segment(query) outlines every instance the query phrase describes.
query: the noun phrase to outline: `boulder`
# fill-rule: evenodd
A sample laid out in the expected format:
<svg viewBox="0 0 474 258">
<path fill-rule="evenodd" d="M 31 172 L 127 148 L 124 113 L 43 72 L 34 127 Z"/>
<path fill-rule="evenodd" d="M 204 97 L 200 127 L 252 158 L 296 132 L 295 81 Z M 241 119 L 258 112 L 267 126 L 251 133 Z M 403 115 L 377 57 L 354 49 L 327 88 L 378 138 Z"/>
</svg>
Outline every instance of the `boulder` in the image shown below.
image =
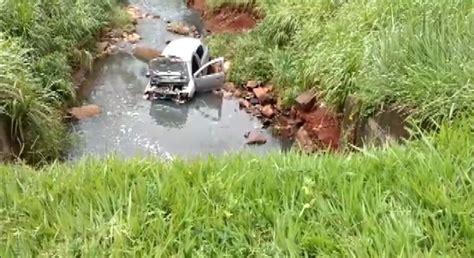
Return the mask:
<svg viewBox="0 0 474 258">
<path fill-rule="evenodd" d="M 92 105 L 87 105 L 79 107 L 75 107 L 68 110 L 68 114 L 73 118 L 79 120 L 81 120 L 87 118 L 97 116 L 99 113 L 100 115 L 101 110 L 99 106 L 91 104 Z"/>
<path fill-rule="evenodd" d="M 266 137 L 259 131 L 256 130 L 249 132 L 245 135 L 248 140 L 247 140 L 246 144 L 251 145 L 258 145 L 265 144 L 267 141 Z"/>
<path fill-rule="evenodd" d="M 264 105 L 266 106 L 262 107 L 261 111 L 262 115 L 268 118 L 272 118 L 275 114 L 275 112 L 272 106 L 273 105 Z"/>
<path fill-rule="evenodd" d="M 296 106 L 298 110 L 306 112 L 311 110 L 314 106 L 316 102 L 316 95 L 314 91 L 312 89 L 301 94 L 295 99 L 296 103 Z"/>
<path fill-rule="evenodd" d="M 186 36 L 192 36 L 197 37 L 199 33 L 196 27 L 192 25 L 189 25 L 183 22 L 169 22 L 167 25 L 167 30 L 173 33 Z"/>
<path fill-rule="evenodd" d="M 148 62 L 153 59 L 161 55 L 161 51 L 160 51 L 156 49 L 144 47 L 137 47 L 133 49 L 133 54 L 136 58 L 145 62 Z"/>
<path fill-rule="evenodd" d="M 253 88 L 253 92 L 259 101 L 262 105 L 268 104 L 271 102 L 272 98 L 268 92 L 270 91 L 266 88 L 262 87 L 255 87 L 257 88 Z"/>
</svg>

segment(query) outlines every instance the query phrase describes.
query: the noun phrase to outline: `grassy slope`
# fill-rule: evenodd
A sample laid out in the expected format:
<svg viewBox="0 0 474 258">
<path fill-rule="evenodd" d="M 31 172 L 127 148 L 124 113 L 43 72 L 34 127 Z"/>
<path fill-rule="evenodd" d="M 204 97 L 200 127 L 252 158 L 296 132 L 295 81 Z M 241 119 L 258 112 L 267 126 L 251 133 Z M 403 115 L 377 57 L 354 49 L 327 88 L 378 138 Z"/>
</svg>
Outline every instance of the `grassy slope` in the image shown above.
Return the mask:
<svg viewBox="0 0 474 258">
<path fill-rule="evenodd" d="M 240 82 L 250 79 L 273 80 L 288 103 L 299 93 L 308 88 L 316 87 L 325 93 L 327 99 L 339 107 L 348 94 L 356 94 L 366 101 L 365 112 L 369 113 L 383 103 L 396 103 L 416 109 L 415 118 L 440 120 L 474 112 L 474 18 L 473 2 L 464 0 L 422 1 L 361 0 L 341 1 L 311 0 L 206 0 L 213 9 L 225 4 L 251 4 L 256 1 L 256 7 L 267 15 L 254 32 L 247 35 L 216 35 L 210 41 L 214 50 L 231 58 L 234 64 L 230 79 Z"/>
<path fill-rule="evenodd" d="M 93 58 L 95 35 L 99 29 L 110 23 L 124 24 L 127 18 L 120 14 L 118 0 L 81 1 L 71 0 L 38 1 L 34 0 L 1 0 L 0 5 L 0 115 L 11 121 L 12 137 L 23 144 L 23 157 L 29 160 L 36 161 L 45 158 L 57 158 L 64 144 L 65 130 L 61 120 L 61 108 L 65 103 L 73 101 L 75 97 L 71 77 L 73 70 L 81 66 L 86 66 L 91 64 Z"/>
<path fill-rule="evenodd" d="M 112 158 L 106 161 L 86 160 L 77 165 L 54 164 L 39 171 L 20 166 L 0 167 L 0 257 L 10 257 L 14 255 L 75 256 L 97 257 L 106 255 L 143 256 L 200 255 L 208 257 L 222 257 L 226 254 L 234 257 L 270 255 L 281 256 L 319 255 L 329 257 L 353 256 L 364 257 L 447 257 L 472 257 L 474 253 L 474 148 L 474 136 L 472 122 L 444 129 L 434 138 L 426 138 L 408 145 L 345 156 L 325 156 L 275 155 L 264 158 L 242 155 L 186 163 L 178 161 L 169 164 L 148 160 L 125 161 Z"/>
</svg>

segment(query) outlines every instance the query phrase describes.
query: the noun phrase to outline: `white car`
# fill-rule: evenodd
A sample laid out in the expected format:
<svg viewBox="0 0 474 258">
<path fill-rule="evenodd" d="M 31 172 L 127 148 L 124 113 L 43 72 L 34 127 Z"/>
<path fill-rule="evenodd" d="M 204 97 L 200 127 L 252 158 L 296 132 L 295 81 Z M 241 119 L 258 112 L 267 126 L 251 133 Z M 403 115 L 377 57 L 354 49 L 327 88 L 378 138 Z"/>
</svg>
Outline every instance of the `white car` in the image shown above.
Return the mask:
<svg viewBox="0 0 474 258">
<path fill-rule="evenodd" d="M 179 103 L 183 103 L 193 98 L 196 92 L 208 92 L 222 87 L 225 81 L 224 68 L 224 58 L 219 58 L 209 61 L 209 51 L 207 47 L 203 45 L 200 39 L 190 38 L 180 38 L 170 42 L 163 51 L 160 57 L 154 59 L 149 62 L 149 71 L 147 75 L 150 79 L 147 85 L 144 93 L 144 97 L 149 100 L 166 99 L 170 99 Z"/>
</svg>

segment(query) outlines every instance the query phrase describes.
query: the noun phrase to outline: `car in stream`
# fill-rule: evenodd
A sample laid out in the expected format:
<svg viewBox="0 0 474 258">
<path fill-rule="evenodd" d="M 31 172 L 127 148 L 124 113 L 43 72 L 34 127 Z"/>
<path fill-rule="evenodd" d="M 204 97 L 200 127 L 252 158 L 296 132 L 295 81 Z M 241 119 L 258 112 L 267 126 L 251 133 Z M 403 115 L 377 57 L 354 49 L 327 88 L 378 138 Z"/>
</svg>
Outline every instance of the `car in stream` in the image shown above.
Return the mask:
<svg viewBox="0 0 474 258">
<path fill-rule="evenodd" d="M 174 40 L 168 43 L 161 55 L 153 59 L 149 63 L 149 70 L 147 74 L 149 78 L 144 94 L 144 98 L 150 100 L 163 100 L 167 99 L 172 100 L 178 103 L 184 103 L 192 99 L 196 93 L 213 91 L 222 87 L 225 81 L 224 68 L 224 59 L 221 57 L 209 61 L 209 51 L 208 47 L 204 45 L 200 39 L 186 37 Z"/>
</svg>

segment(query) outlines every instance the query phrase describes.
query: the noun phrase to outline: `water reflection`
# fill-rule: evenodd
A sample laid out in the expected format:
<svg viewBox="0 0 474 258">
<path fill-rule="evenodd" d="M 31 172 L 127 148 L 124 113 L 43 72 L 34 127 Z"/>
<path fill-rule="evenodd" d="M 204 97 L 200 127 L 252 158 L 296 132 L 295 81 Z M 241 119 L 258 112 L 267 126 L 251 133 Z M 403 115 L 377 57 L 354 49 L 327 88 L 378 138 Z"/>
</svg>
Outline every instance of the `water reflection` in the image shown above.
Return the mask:
<svg viewBox="0 0 474 258">
<path fill-rule="evenodd" d="M 217 122 L 221 120 L 222 114 L 223 97 L 211 93 L 207 94 L 197 94 L 193 100 L 183 105 L 177 104 L 171 101 L 157 101 L 152 103 L 150 109 L 150 116 L 155 120 L 157 125 L 172 128 L 182 128 L 187 122 L 190 110 L 196 111 L 198 113 L 204 118 L 213 122 Z"/>
</svg>

